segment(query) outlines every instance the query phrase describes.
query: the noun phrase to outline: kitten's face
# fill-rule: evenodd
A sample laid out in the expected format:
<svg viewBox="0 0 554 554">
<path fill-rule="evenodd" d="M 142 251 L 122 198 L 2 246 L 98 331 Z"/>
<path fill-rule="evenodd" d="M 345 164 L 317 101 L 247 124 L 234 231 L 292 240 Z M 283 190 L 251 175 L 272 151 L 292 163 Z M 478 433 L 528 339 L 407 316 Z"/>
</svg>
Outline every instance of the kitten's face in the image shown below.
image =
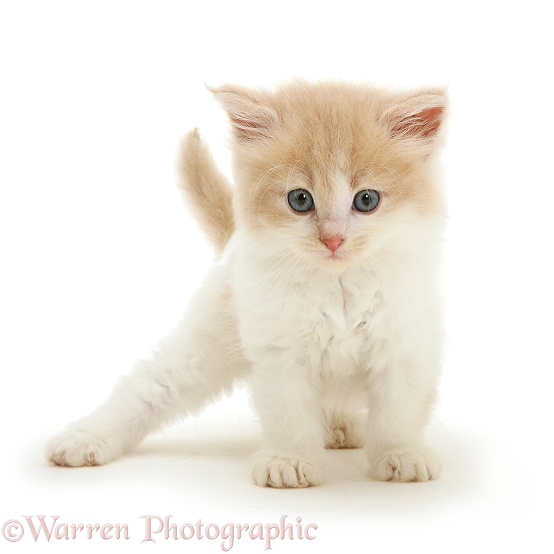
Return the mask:
<svg viewBox="0 0 554 554">
<path fill-rule="evenodd" d="M 237 197 L 237 220 L 258 237 L 263 247 L 270 249 L 284 249 L 331 271 L 341 271 L 367 257 L 378 257 L 431 218 L 442 213 L 441 197 L 429 175 L 428 165 L 443 112 L 444 98 L 442 93 L 426 91 L 413 96 L 388 94 L 368 88 L 335 84 L 315 85 L 296 83 L 271 94 L 222 89 L 218 93 L 229 114 L 235 130 L 235 166 Z"/>
</svg>

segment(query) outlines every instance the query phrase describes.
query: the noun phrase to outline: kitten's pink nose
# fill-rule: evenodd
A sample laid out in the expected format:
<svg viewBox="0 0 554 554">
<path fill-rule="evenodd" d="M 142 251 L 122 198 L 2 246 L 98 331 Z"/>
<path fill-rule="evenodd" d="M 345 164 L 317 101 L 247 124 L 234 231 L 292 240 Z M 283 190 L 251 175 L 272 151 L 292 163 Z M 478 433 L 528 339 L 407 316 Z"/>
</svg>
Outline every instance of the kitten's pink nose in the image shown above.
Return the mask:
<svg viewBox="0 0 554 554">
<path fill-rule="evenodd" d="M 335 236 L 331 237 L 325 237 L 321 239 L 321 240 L 332 253 L 334 253 L 340 246 L 344 240 L 344 238 L 340 236 Z"/>
</svg>

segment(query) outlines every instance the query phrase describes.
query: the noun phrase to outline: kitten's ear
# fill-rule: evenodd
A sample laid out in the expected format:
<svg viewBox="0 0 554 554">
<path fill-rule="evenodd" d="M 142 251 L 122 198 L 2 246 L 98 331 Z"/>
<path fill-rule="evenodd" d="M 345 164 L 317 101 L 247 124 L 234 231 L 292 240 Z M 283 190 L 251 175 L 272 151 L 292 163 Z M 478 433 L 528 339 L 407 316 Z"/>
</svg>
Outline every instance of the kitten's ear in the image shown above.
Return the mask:
<svg viewBox="0 0 554 554">
<path fill-rule="evenodd" d="M 271 137 L 279 120 L 278 113 L 269 104 L 266 98 L 261 93 L 227 85 L 215 89 L 208 87 L 226 111 L 233 127 L 234 133 L 240 141 L 251 141 L 266 137 Z"/>
<path fill-rule="evenodd" d="M 418 144 L 430 148 L 434 143 L 444 119 L 447 103 L 446 91 L 442 89 L 427 89 L 408 96 L 403 96 L 383 113 L 382 119 L 391 137 L 413 144 Z"/>
</svg>

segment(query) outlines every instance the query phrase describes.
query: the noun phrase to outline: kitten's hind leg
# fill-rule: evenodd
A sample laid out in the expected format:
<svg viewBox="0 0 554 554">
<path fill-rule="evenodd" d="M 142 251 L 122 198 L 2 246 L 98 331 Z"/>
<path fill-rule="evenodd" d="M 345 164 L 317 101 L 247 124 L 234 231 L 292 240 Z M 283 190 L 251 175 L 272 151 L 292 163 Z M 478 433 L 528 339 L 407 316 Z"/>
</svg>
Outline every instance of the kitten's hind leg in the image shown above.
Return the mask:
<svg viewBox="0 0 554 554">
<path fill-rule="evenodd" d="M 325 447 L 329 449 L 346 449 L 361 448 L 364 443 L 364 437 L 363 418 L 362 414 L 352 413 L 345 413 L 341 414 L 335 413 L 327 413 L 326 417 L 325 442 Z"/>
<path fill-rule="evenodd" d="M 46 457 L 57 464 L 68 466 L 101 465 L 110 462 L 135 447 L 144 437 L 180 416 L 197 412 L 207 404 L 225 392 L 229 392 L 237 379 L 245 375 L 249 366 L 242 355 L 230 310 L 230 299 L 220 280 L 208 281 L 195 297 L 184 319 L 175 331 L 161 343 L 150 359 L 138 362 L 130 374 L 122 378 L 105 403 L 94 412 L 73 424 L 50 442 L 46 450 Z"/>
<path fill-rule="evenodd" d="M 349 378 L 344 378 L 339 382 L 334 382 L 324 390 L 322 399 L 324 408 L 325 430 L 325 447 L 329 449 L 342 449 L 359 448 L 363 446 L 365 438 L 365 424 L 366 414 L 362 411 L 366 404 L 365 381 L 358 376 L 353 376 Z"/>
</svg>

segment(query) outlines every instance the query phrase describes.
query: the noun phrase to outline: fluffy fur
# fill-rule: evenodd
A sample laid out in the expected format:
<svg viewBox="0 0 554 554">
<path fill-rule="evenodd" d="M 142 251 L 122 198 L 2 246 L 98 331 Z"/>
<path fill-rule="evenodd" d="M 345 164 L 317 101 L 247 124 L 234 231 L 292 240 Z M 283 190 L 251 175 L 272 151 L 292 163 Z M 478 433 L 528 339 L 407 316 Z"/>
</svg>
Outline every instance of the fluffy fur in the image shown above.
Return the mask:
<svg viewBox="0 0 554 554">
<path fill-rule="evenodd" d="M 197 129 L 195 129 L 183 140 L 179 164 L 181 183 L 181 188 L 189 205 L 193 208 L 203 230 L 213 241 L 217 254 L 221 254 L 234 231 L 234 216 L 232 208 L 233 192 L 231 187 L 224 176 L 215 164 L 207 147 L 201 140 Z"/>
<path fill-rule="evenodd" d="M 442 305 L 438 279 L 445 209 L 440 181 L 436 176 L 435 159 L 446 105 L 445 91 L 434 88 L 398 94 L 358 84 L 293 82 L 273 92 L 226 86 L 212 91 L 227 112 L 234 132 L 234 192 L 220 173 L 195 130 L 184 140 L 180 164 L 183 190 L 199 216 L 202 226 L 223 254 L 194 298 L 176 331 L 160 343 L 150 359 L 139 361 L 133 372 L 123 378 L 105 404 L 50 442 L 46 456 L 59 465 L 76 466 L 107 463 L 134 447 L 143 437 L 179 416 L 197 412 L 209 402 L 231 389 L 238 380 L 247 379 L 264 432 L 264 445 L 254 461 L 253 480 L 259 486 L 300 487 L 320 484 L 324 478 L 324 448 L 365 448 L 371 477 L 382 480 L 425 481 L 439 475 L 440 465 L 434 453 L 425 445 L 423 435 L 435 398 L 442 357 Z M 355 193 L 368 189 L 380 192 L 381 203 L 373 213 L 364 213 L 352 209 Z M 305 213 L 294 212 L 287 201 L 289 191 L 302 188 L 313 195 L 315 209 Z"/>
</svg>

